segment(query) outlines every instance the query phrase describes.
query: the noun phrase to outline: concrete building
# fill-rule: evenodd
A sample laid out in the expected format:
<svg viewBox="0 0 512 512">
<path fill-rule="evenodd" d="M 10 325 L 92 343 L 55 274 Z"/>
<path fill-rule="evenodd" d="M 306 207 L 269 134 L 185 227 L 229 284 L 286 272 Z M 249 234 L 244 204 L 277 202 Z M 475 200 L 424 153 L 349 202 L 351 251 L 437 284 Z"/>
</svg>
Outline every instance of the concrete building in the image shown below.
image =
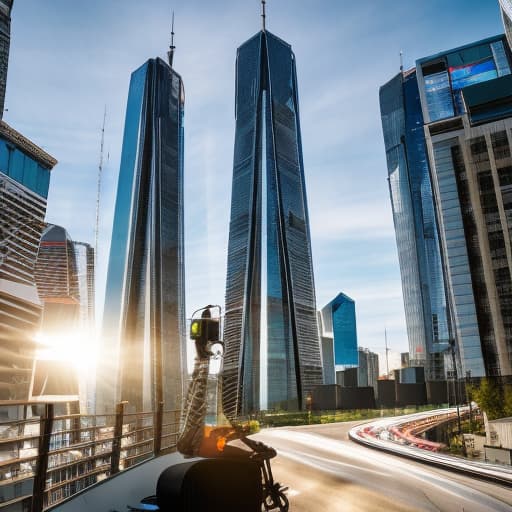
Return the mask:
<svg viewBox="0 0 512 512">
<path fill-rule="evenodd" d="M 379 375 L 379 361 L 377 353 L 372 352 L 368 349 L 359 347 L 358 350 L 358 387 L 373 387 L 376 395 L 378 391 L 377 383 Z"/>
</svg>

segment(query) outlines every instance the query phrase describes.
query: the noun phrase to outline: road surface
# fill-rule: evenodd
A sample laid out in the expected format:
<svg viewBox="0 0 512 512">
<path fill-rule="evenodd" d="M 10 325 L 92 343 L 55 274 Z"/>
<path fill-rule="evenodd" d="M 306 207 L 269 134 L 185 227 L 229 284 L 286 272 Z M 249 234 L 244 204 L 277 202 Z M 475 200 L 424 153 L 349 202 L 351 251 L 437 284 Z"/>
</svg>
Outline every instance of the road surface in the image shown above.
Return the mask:
<svg viewBox="0 0 512 512">
<path fill-rule="evenodd" d="M 512 488 L 478 480 L 445 470 L 434 468 L 358 445 L 348 439 L 348 430 L 358 423 L 351 422 L 264 430 L 254 437 L 272 446 L 278 451 L 278 456 L 272 463 L 275 479 L 289 487 L 290 512 L 306 512 L 425 511 L 468 512 L 503 511 L 512 512 Z"/>
</svg>

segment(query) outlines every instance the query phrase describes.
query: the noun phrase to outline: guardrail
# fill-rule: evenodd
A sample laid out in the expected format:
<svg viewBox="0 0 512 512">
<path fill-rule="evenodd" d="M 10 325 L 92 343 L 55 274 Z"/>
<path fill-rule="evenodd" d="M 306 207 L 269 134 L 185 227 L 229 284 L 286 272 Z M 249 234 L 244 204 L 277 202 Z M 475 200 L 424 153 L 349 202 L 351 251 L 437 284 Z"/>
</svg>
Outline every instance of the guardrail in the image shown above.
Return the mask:
<svg viewBox="0 0 512 512">
<path fill-rule="evenodd" d="M 155 412 L 126 413 L 125 409 L 126 403 L 118 404 L 115 414 L 95 415 L 66 414 L 56 415 L 53 403 L 3 402 L 0 406 L 3 415 L 0 419 L 0 511 L 7 512 L 11 509 L 41 512 L 50 508 L 96 483 L 146 460 L 175 450 L 179 427 L 179 411 L 164 411 L 162 403 Z M 16 415 L 24 419 L 8 419 Z"/>
</svg>

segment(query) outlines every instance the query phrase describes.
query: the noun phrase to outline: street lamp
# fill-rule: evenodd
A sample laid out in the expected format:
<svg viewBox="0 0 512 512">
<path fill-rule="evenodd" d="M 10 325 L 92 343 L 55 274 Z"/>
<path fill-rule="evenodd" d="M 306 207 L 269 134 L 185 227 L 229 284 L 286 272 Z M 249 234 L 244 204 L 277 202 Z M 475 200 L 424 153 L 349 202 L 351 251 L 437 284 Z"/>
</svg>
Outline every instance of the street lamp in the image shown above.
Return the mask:
<svg viewBox="0 0 512 512">
<path fill-rule="evenodd" d="M 458 435 L 461 440 L 462 445 L 463 455 L 466 456 L 466 452 L 465 445 L 462 433 L 461 420 L 460 413 L 460 409 L 459 402 L 460 404 L 458 385 L 458 376 L 456 360 L 455 349 L 455 339 L 450 337 L 449 342 L 449 347 L 451 351 L 453 371 L 454 387 L 454 392 L 456 404 L 457 413 Z"/>
</svg>

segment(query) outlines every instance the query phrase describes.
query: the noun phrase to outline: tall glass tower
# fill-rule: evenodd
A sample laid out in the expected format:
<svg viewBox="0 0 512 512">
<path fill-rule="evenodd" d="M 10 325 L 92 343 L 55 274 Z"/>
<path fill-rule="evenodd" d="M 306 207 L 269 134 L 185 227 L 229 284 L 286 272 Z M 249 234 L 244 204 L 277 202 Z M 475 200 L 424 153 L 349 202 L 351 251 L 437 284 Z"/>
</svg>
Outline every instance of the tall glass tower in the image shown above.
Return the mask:
<svg viewBox="0 0 512 512">
<path fill-rule="evenodd" d="M 236 125 L 226 291 L 224 380 L 223 391 L 224 410 L 229 417 L 269 408 L 302 409 L 306 397 L 315 385 L 322 384 L 322 372 L 316 313 L 316 305 L 299 118 L 295 57 L 289 44 L 264 29 L 238 48 L 236 67 Z"/>
<path fill-rule="evenodd" d="M 158 58 L 149 60 L 132 74 L 129 92 L 107 280 L 103 330 L 104 353 L 98 379 L 97 410 L 108 410 L 117 400 L 127 400 L 134 408 L 154 407 L 162 400 L 166 409 L 176 409 L 181 402 L 185 319 L 183 221 L 183 132 L 184 92 L 182 78 L 165 62 Z M 168 62 L 172 63 L 172 46 Z"/>
<path fill-rule="evenodd" d="M 423 129 L 423 120 L 416 71 L 411 70 L 397 75 L 380 89 L 380 104 L 388 170 L 388 178 L 393 214 L 401 275 L 411 365 L 426 366 L 429 379 L 435 380 L 445 378 L 444 358 L 443 353 L 447 349 L 450 335 L 446 291 L 443 276 L 440 244 L 429 172 L 429 166 Z"/>
</svg>

